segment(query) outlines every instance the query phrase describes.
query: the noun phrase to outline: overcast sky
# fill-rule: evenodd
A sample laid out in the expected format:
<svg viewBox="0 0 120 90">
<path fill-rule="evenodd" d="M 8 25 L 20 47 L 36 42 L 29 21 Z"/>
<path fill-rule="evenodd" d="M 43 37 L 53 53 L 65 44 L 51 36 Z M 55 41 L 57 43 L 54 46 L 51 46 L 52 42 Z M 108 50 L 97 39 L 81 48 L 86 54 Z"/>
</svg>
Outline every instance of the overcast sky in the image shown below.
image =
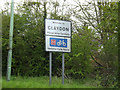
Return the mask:
<svg viewBox="0 0 120 90">
<path fill-rule="evenodd" d="M 5 3 L 7 2 L 11 3 L 12 0 L 0 0 L 0 10 L 5 8 Z M 21 3 L 25 1 L 42 1 L 40 0 L 14 0 L 15 4 L 16 7 L 17 3 Z M 75 4 L 75 2 L 73 2 L 78 0 L 66 0 L 67 3 L 68 1 L 68 4 Z M 94 0 L 97 1 L 107 1 L 118 2 L 120 0 Z M 79 0 L 81 3 L 85 3 L 87 1 L 95 1 L 93 0 Z M 63 2 L 65 0 L 57 0 L 58 2 Z M 51 0 L 43 0 L 45 1 L 49 1 Z M 56 0 L 52 0 L 52 1 L 56 1 Z"/>
<path fill-rule="evenodd" d="M 0 0 L 0 10 L 5 8 L 5 3 L 7 2 L 11 3 L 12 0 Z M 14 0 L 15 4 L 15 6 L 19 3 L 21 3 L 25 1 L 42 1 L 40 0 Z M 75 4 L 74 0 L 67 0 L 65 1 L 69 3 L 67 4 Z M 85 3 L 85 0 L 78 0 L 82 3 Z M 65 0 L 57 0 L 58 2 L 63 2 Z M 51 0 L 47 0 L 45 1 L 49 1 Z M 52 1 L 56 1 L 56 0 L 52 0 Z M 90 1 L 91 0 L 89 0 L 89 1 Z M 10 5 L 9 6 L 10 8 Z"/>
</svg>

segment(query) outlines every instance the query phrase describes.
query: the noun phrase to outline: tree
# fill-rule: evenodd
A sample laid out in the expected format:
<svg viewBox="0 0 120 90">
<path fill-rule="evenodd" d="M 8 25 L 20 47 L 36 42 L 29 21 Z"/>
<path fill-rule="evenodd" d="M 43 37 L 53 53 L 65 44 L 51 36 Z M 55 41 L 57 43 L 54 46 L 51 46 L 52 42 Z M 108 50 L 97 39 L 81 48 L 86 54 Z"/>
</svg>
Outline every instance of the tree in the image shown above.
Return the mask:
<svg viewBox="0 0 120 90">
<path fill-rule="evenodd" d="M 99 52 L 95 50 L 98 54 L 96 56 L 94 53 L 95 58 L 99 58 L 96 60 L 99 60 L 103 62 L 105 68 L 100 72 L 104 75 L 102 76 L 106 76 L 113 75 L 109 77 L 112 78 L 117 75 L 115 71 L 117 67 L 117 60 L 118 56 L 117 49 L 118 51 L 117 44 L 118 46 L 117 41 L 118 40 L 117 37 L 118 30 L 117 27 L 117 7 L 118 9 L 117 3 L 113 2 L 87 2 L 87 4 L 83 5 L 82 6 L 79 0 L 76 1 L 77 5 L 74 7 L 77 8 L 73 10 L 74 15 L 78 20 L 81 24 L 81 26 L 87 25 L 88 27 L 92 27 L 92 30 L 96 32 L 95 35 L 94 39 L 98 41 L 99 45 Z M 104 83 L 105 86 L 108 86 L 108 83 L 110 86 L 109 78 L 108 78 L 103 82 L 107 82 L 107 84 Z M 114 73 L 115 75 L 112 74 Z M 97 39 L 96 37 L 97 35 Z M 114 79 L 113 80 L 114 82 Z"/>
<path fill-rule="evenodd" d="M 27 75 L 31 76 L 47 75 L 49 69 L 47 68 L 48 66 L 48 59 L 47 61 L 48 56 L 47 56 L 45 51 L 44 50 L 44 43 L 45 41 L 43 35 L 44 37 L 44 10 L 38 6 L 44 6 L 43 4 L 34 2 L 30 3 L 31 2 L 27 2 L 22 5 L 23 6 L 18 6 L 17 11 L 17 13 L 15 13 L 14 33 L 14 37 L 13 41 L 14 41 L 13 53 L 12 70 L 12 74 L 15 75 L 23 75 L 21 76 Z M 7 51 L 8 50 L 4 49 L 7 48 L 8 38 L 7 39 L 8 33 L 7 29 L 8 30 L 6 26 L 10 26 L 9 25 L 8 17 L 9 19 L 9 14 L 3 14 L 3 29 L 3 43 L 6 42 L 3 47 L 4 47 L 3 50 L 3 54 L 5 54 L 3 60 L 3 70 L 5 70 L 6 66 L 6 61 L 5 61 L 7 57 Z M 8 23 L 5 22 L 8 21 Z M 7 33 L 5 32 L 6 30 L 7 32 Z M 41 72 L 38 71 L 41 70 Z M 8 18 L 6 18 L 7 16 Z M 27 73 L 26 71 L 27 69 Z M 5 20 L 6 19 L 8 20 Z M 5 23 L 7 24 L 4 24 Z M 4 74 L 5 76 L 5 73 Z"/>
</svg>

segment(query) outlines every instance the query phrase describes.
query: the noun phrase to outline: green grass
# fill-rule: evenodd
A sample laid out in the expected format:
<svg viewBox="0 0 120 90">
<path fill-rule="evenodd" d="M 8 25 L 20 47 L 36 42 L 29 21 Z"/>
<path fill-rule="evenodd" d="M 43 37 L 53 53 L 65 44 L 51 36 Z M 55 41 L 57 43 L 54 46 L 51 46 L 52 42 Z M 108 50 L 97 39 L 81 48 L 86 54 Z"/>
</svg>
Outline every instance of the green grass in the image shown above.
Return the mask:
<svg viewBox="0 0 120 90">
<path fill-rule="evenodd" d="M 61 84 L 62 80 L 62 78 L 54 77 L 52 77 L 52 84 L 53 85 L 49 86 L 49 77 L 45 76 L 41 76 L 43 77 L 11 77 L 11 80 L 10 81 L 6 81 L 5 77 L 2 78 L 2 88 L 98 88 L 97 85 L 97 81 L 96 81 L 92 79 L 86 79 L 83 81 L 76 79 L 78 80 L 72 79 L 65 79 L 64 84 L 64 85 Z"/>
</svg>

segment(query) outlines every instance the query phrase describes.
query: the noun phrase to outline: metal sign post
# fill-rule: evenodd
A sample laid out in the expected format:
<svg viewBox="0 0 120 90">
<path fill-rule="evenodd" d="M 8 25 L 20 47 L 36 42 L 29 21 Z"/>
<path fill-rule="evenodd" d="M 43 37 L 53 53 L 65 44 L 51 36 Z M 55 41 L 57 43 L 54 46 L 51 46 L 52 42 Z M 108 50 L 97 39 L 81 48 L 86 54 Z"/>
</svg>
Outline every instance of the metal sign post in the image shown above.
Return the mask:
<svg viewBox="0 0 120 90">
<path fill-rule="evenodd" d="M 52 71 L 52 52 L 49 52 L 49 69 L 50 67 L 49 71 L 50 69 L 49 73 L 50 71 L 49 76 L 50 76 L 49 79 L 49 85 L 51 85 L 51 81 Z"/>
<path fill-rule="evenodd" d="M 62 53 L 62 84 L 64 84 L 64 53 Z"/>
</svg>

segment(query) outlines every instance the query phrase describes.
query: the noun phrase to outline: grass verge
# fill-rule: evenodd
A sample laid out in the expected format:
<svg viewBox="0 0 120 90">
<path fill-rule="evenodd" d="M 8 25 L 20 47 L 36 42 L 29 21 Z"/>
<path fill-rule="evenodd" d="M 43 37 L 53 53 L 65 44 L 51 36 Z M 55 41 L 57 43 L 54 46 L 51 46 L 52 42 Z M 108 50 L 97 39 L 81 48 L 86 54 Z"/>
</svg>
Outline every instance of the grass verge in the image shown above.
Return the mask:
<svg viewBox="0 0 120 90">
<path fill-rule="evenodd" d="M 48 76 L 36 77 L 17 77 L 13 76 L 10 81 L 6 81 L 5 77 L 2 78 L 2 88 L 98 88 L 97 83 L 95 80 L 91 79 L 86 79 L 82 81 L 77 79 L 78 80 L 72 79 L 65 79 L 64 84 L 64 85 L 60 82 L 62 82 L 62 78 L 54 77 L 52 77 L 52 84 L 53 85 L 49 86 L 49 78 Z"/>
</svg>

